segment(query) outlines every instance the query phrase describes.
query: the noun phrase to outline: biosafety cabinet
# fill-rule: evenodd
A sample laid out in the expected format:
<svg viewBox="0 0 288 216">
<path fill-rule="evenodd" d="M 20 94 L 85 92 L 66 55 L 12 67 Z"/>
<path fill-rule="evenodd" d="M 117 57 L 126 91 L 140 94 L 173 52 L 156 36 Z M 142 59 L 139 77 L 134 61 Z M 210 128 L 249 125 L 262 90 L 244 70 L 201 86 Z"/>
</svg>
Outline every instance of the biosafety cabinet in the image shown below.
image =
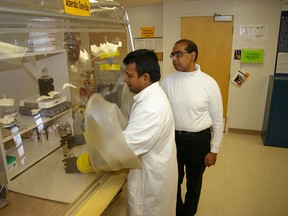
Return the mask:
<svg viewBox="0 0 288 216">
<path fill-rule="evenodd" d="M 112 173 L 108 172 L 101 172 L 90 174 L 65 174 L 63 162 L 63 147 L 59 145 L 62 133 L 82 134 L 83 130 L 83 113 L 89 97 L 95 92 L 99 93 L 106 99 L 118 105 L 121 103 L 121 93 L 123 85 L 123 77 L 122 60 L 129 51 L 133 50 L 128 18 L 122 6 L 110 0 L 104 1 L 69 0 L 0 0 L 0 7 L 0 151 L 0 215 L 69 215 L 89 215 L 92 211 L 94 215 L 100 215 L 124 184 L 127 174 L 123 172 Z M 73 148 L 69 154 L 78 155 L 85 151 L 85 145 Z"/>
</svg>

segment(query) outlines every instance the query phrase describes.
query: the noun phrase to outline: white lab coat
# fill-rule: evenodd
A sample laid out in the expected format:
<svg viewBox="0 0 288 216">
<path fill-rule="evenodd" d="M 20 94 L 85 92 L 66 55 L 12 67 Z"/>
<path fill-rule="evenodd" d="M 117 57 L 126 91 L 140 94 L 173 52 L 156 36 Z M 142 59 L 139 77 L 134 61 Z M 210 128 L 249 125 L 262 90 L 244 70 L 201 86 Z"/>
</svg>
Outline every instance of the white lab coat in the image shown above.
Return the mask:
<svg viewBox="0 0 288 216">
<path fill-rule="evenodd" d="M 127 215 L 134 216 L 175 216 L 176 208 L 177 180 L 178 180 L 175 138 L 173 114 L 170 105 L 166 96 L 158 82 L 156 82 L 143 90 L 134 97 L 134 101 L 129 118 L 129 122 L 127 127 L 123 133 L 128 145 L 139 158 L 142 163 L 142 169 L 130 169 L 128 177 L 128 188 L 127 193 L 129 208 L 128 206 Z"/>
</svg>

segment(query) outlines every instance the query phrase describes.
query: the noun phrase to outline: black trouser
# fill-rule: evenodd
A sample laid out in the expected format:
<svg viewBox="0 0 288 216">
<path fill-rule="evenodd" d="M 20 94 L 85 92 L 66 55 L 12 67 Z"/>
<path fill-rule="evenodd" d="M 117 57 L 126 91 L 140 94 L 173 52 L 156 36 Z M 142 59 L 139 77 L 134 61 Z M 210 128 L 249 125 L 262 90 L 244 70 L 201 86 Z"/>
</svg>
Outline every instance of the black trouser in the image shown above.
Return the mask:
<svg viewBox="0 0 288 216">
<path fill-rule="evenodd" d="M 193 133 L 194 132 L 182 132 L 176 131 L 175 135 L 177 149 L 178 171 L 178 188 L 177 199 L 176 216 L 192 216 L 196 214 L 201 191 L 202 183 L 202 177 L 206 167 L 204 161 L 205 156 L 210 152 L 210 147 L 211 135 L 210 128 L 202 131 Z M 185 174 L 184 165 L 186 169 L 186 185 L 187 191 L 185 195 L 185 200 L 183 203 L 181 196 L 181 186 Z"/>
</svg>

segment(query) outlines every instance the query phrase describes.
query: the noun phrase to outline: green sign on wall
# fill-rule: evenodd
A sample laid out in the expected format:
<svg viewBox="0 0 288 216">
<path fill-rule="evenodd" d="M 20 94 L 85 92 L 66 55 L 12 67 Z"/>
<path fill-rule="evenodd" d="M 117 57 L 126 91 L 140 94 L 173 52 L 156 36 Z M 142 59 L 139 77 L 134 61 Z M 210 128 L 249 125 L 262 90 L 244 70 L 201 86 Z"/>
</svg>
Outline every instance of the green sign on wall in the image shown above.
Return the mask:
<svg viewBox="0 0 288 216">
<path fill-rule="evenodd" d="M 242 49 L 241 56 L 241 62 L 244 63 L 249 63 L 262 64 L 263 62 L 264 53 L 264 49 Z"/>
</svg>

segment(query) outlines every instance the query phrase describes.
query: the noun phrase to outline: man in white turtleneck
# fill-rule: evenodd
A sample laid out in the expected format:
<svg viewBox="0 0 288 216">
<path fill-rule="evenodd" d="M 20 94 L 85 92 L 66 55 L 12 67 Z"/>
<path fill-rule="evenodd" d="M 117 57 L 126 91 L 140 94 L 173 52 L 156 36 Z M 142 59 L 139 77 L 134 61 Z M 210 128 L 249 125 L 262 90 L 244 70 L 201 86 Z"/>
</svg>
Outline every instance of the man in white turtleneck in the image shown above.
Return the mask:
<svg viewBox="0 0 288 216">
<path fill-rule="evenodd" d="M 173 62 L 174 67 L 176 71 L 164 79 L 161 83 L 162 87 L 169 99 L 173 112 L 175 123 L 175 136 L 177 149 L 178 171 L 179 176 L 178 181 L 177 206 L 177 216 L 191 216 L 196 214 L 201 191 L 202 182 L 202 178 L 205 168 L 215 164 L 222 137 L 223 129 L 223 108 L 221 94 L 219 87 L 214 79 L 200 70 L 200 65 L 196 64 L 198 53 L 197 45 L 191 40 L 183 39 L 176 42 L 170 56 Z M 184 201 L 181 197 L 181 185 L 186 171 L 187 190 Z"/>
</svg>

